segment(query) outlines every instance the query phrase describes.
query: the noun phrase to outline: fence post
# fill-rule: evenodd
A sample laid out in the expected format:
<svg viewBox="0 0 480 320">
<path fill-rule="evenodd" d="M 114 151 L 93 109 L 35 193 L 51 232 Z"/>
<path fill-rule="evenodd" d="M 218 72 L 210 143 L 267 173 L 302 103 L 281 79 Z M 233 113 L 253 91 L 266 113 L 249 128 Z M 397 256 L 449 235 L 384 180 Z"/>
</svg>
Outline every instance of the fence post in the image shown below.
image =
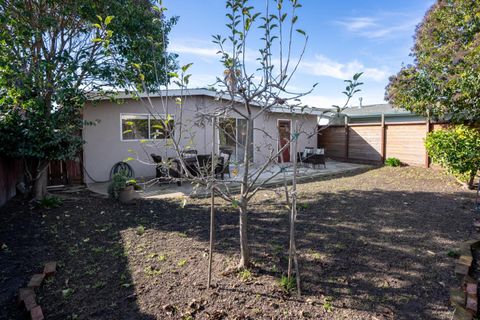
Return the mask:
<svg viewBox="0 0 480 320">
<path fill-rule="evenodd" d="M 426 149 L 426 146 L 425 149 L 425 157 L 424 164 L 425 168 L 429 168 L 430 166 L 430 158 Z M 425 138 L 431 130 L 431 124 L 430 119 L 427 115 L 426 122 L 426 133 Z"/>
<path fill-rule="evenodd" d="M 345 160 L 348 160 L 349 156 L 349 129 L 348 120 L 348 116 L 345 116 L 345 148 L 344 152 L 345 156 Z"/>
<path fill-rule="evenodd" d="M 386 158 L 386 136 L 385 117 L 384 113 L 382 113 L 381 118 L 381 157 L 382 163 L 384 163 Z"/>
</svg>

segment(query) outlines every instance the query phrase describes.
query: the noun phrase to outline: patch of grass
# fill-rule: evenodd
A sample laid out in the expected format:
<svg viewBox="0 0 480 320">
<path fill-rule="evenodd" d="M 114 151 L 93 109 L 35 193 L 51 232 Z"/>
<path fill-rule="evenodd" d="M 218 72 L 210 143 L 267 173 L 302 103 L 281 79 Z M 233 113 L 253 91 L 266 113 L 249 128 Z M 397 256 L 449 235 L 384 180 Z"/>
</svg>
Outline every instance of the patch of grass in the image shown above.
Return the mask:
<svg viewBox="0 0 480 320">
<path fill-rule="evenodd" d="M 182 238 L 186 238 L 187 236 L 187 234 L 183 232 L 177 232 L 177 235 Z"/>
<path fill-rule="evenodd" d="M 328 296 L 324 298 L 323 307 L 325 311 L 329 313 L 333 311 L 333 303 L 332 305 L 333 298 Z"/>
<path fill-rule="evenodd" d="M 105 252 L 105 249 L 102 247 L 93 247 L 92 250 L 93 252 L 99 254 Z"/>
<path fill-rule="evenodd" d="M 251 271 L 247 269 L 243 269 L 238 272 L 238 276 L 244 281 L 248 281 L 251 280 L 253 276 L 252 275 Z"/>
<path fill-rule="evenodd" d="M 187 260 L 186 259 L 182 259 L 178 261 L 177 266 L 182 267 L 186 265 L 187 264 Z"/>
<path fill-rule="evenodd" d="M 48 209 L 60 207 L 63 203 L 63 200 L 58 197 L 54 196 L 46 196 L 39 202 L 39 206 L 45 209 Z"/>
<path fill-rule="evenodd" d="M 447 254 L 448 257 L 454 258 L 456 259 L 460 257 L 460 253 L 458 251 L 454 250 L 449 250 Z"/>
<path fill-rule="evenodd" d="M 158 276 L 162 274 L 162 271 L 153 267 L 154 266 L 148 266 L 144 268 L 144 273 L 148 276 L 152 276 L 150 277 L 157 276 Z"/>
<path fill-rule="evenodd" d="M 97 289 L 99 289 L 105 287 L 106 283 L 105 281 L 98 281 L 94 283 L 92 287 L 92 288 Z"/>
<path fill-rule="evenodd" d="M 275 253 L 278 254 L 283 252 L 284 247 L 282 245 L 276 244 L 272 244 L 272 247 Z"/>
<path fill-rule="evenodd" d="M 311 254 L 312 259 L 317 261 L 322 259 L 322 255 L 320 253 L 316 252 L 315 252 Z"/>
<path fill-rule="evenodd" d="M 395 167 L 399 167 L 401 165 L 401 161 L 397 158 L 392 157 L 385 159 L 385 164 L 386 166 Z"/>
<path fill-rule="evenodd" d="M 142 225 L 138 226 L 135 230 L 137 235 L 141 235 L 140 236 L 144 234 L 145 232 L 145 227 Z"/>
<path fill-rule="evenodd" d="M 280 280 L 280 287 L 285 291 L 289 293 L 295 289 L 296 285 L 296 281 L 295 277 L 291 277 L 290 280 L 288 277 L 284 276 L 282 276 Z"/>
<path fill-rule="evenodd" d="M 62 290 L 62 296 L 64 299 L 68 299 L 74 292 L 74 290 L 70 288 L 67 288 Z"/>
</svg>

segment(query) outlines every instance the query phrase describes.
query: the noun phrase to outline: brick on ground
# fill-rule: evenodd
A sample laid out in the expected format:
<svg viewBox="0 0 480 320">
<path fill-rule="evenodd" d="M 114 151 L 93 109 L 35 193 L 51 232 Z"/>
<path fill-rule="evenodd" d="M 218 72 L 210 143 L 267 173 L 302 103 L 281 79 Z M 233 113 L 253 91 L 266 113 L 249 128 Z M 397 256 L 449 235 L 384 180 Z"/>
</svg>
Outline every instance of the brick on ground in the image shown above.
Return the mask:
<svg viewBox="0 0 480 320">
<path fill-rule="evenodd" d="M 473 318 L 473 314 L 465 309 L 461 307 L 457 307 L 455 310 L 452 320 L 472 320 Z"/>
<path fill-rule="evenodd" d="M 466 291 L 468 295 L 476 295 L 477 293 L 477 283 L 471 282 L 467 282 L 466 285 Z"/>
<path fill-rule="evenodd" d="M 28 311 L 32 310 L 33 308 L 37 306 L 36 300 L 34 295 L 26 295 L 23 301 L 26 309 Z"/>
<path fill-rule="evenodd" d="M 55 275 L 57 266 L 57 263 L 55 262 L 46 262 L 44 268 L 44 275 L 48 277 L 51 276 Z"/>
<path fill-rule="evenodd" d="M 19 303 L 22 303 L 24 301 L 25 297 L 29 295 L 33 295 L 35 299 L 35 293 L 33 289 L 31 288 L 20 288 L 18 292 L 18 299 Z"/>
<path fill-rule="evenodd" d="M 41 285 L 44 279 L 45 275 L 43 273 L 41 274 L 34 274 L 29 282 L 27 286 L 31 288 L 39 288 Z"/>
<path fill-rule="evenodd" d="M 478 299 L 476 294 L 474 295 L 469 294 L 468 296 L 467 294 L 467 299 L 466 306 L 467 310 L 471 311 L 475 314 L 477 313 L 478 307 Z"/>
<path fill-rule="evenodd" d="M 469 270 L 469 266 L 464 265 L 462 264 L 458 264 L 458 262 L 455 268 L 455 272 L 457 275 L 461 275 L 464 276 L 468 274 Z"/>
<path fill-rule="evenodd" d="M 470 267 L 473 261 L 473 260 L 472 256 L 468 255 L 461 255 L 457 262 L 459 264 L 465 265 L 469 267 Z"/>
<path fill-rule="evenodd" d="M 466 295 L 464 291 L 460 289 L 455 288 L 451 288 L 453 289 L 450 289 L 450 301 L 453 307 L 461 306 L 461 307 L 465 306 L 466 300 Z"/>
<path fill-rule="evenodd" d="M 30 312 L 31 320 L 44 320 L 44 316 L 42 311 L 41 306 L 37 306 L 30 310 Z"/>
</svg>

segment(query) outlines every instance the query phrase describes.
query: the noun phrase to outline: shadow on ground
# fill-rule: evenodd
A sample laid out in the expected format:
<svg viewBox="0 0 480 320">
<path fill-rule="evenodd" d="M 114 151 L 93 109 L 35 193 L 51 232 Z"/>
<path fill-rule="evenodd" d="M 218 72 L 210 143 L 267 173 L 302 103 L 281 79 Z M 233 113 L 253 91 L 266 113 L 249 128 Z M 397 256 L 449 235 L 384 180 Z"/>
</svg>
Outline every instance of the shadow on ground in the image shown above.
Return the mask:
<svg viewBox="0 0 480 320">
<path fill-rule="evenodd" d="M 209 213 L 206 200 L 195 200 L 182 209 L 180 201 L 140 200 L 136 205 L 126 206 L 83 192 L 66 200 L 60 209 L 33 209 L 20 200 L 12 201 L 0 210 L 0 241 L 9 247 L 0 253 L 0 315 L 14 319 L 20 315 L 12 300 L 15 289 L 26 283 L 30 275 L 41 270 L 41 263 L 50 260 L 60 261 L 60 269 L 53 281 L 45 284 L 39 294 L 47 319 L 150 319 L 179 318 L 189 313 L 202 319 L 222 315 L 249 315 L 256 319 L 277 317 L 288 319 L 298 319 L 298 312 L 307 311 L 311 316 L 390 319 L 449 318 L 448 289 L 453 282 L 453 262 L 446 254 L 471 235 L 470 207 L 472 195 L 453 186 L 426 186 L 443 181 L 441 177 L 428 180 L 425 185 L 409 186 L 401 171 L 396 172 L 400 181 L 393 185 L 385 178 L 379 182 L 376 170 L 335 177 L 340 179 L 306 184 L 300 187 L 302 203 L 298 216 L 296 233 L 303 293 L 301 300 L 286 296 L 276 283 L 287 267 L 288 214 L 272 191 L 257 195 L 249 220 L 249 233 L 255 265 L 251 278 L 242 280 L 237 276 L 221 276 L 222 270 L 235 265 L 238 255 L 238 216 L 233 208 L 218 209 L 216 220 L 217 231 L 214 273 L 215 291 L 204 290 L 209 232 Z M 190 306 L 192 300 L 206 300 L 207 304 L 196 310 Z M 304 303 L 305 299 L 314 300 L 314 304 Z"/>
</svg>

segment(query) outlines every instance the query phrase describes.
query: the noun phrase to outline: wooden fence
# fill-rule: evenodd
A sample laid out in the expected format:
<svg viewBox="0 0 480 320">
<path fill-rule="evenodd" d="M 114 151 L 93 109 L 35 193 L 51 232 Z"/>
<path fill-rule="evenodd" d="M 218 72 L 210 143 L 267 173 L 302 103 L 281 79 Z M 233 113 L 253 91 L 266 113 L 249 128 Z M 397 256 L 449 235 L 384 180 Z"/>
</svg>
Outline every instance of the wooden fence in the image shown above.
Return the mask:
<svg viewBox="0 0 480 320">
<path fill-rule="evenodd" d="M 393 157 L 398 158 L 401 162 L 409 165 L 424 166 L 428 167 L 430 163 L 424 144 L 424 140 L 428 132 L 445 127 L 445 124 L 431 123 L 427 121 L 403 122 L 386 122 L 383 116 L 382 121 L 378 123 L 349 123 L 346 120 L 345 125 L 330 126 L 326 129 L 319 132 L 318 145 L 325 148 L 327 157 L 346 161 L 372 163 L 382 163 L 388 158 Z"/>
<path fill-rule="evenodd" d="M 0 157 L 0 207 L 8 201 L 8 200 L 16 195 L 16 184 L 22 181 L 23 173 L 23 163 L 19 160 L 12 159 L 3 157 Z"/>
</svg>

